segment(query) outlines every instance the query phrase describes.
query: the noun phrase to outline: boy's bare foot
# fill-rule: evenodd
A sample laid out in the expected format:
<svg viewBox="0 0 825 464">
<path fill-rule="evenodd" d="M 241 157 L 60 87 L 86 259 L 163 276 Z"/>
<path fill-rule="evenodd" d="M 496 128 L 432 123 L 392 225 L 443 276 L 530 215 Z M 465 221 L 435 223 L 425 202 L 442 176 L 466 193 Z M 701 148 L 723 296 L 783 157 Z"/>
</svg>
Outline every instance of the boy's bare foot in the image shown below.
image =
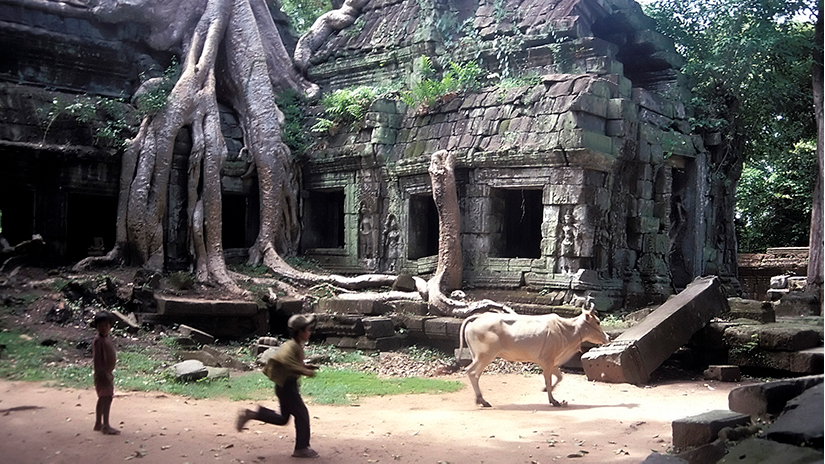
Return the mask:
<svg viewBox="0 0 825 464">
<path fill-rule="evenodd" d="M 319 456 L 317 452 L 311 448 L 307 447 L 302 449 L 295 450 L 291 457 L 306 458 L 315 458 Z"/>
<path fill-rule="evenodd" d="M 119 430 L 115 429 L 110 426 L 106 426 L 102 427 L 101 432 L 106 435 L 119 435 L 121 432 Z"/>
<path fill-rule="evenodd" d="M 239 433 L 242 430 L 247 421 L 249 421 L 254 415 L 253 411 L 247 409 L 239 411 L 236 421 L 236 428 Z"/>
<path fill-rule="evenodd" d="M 102 427 L 102 425 L 96 423 L 93 428 L 94 431 L 101 431 Z"/>
</svg>

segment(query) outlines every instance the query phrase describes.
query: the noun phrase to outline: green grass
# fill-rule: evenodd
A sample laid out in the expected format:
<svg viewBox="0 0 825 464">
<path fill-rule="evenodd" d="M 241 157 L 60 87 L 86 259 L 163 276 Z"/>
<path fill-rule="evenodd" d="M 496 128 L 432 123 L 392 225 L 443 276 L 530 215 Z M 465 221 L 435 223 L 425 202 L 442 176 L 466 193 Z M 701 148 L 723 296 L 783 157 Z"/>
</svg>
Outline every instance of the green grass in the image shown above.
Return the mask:
<svg viewBox="0 0 825 464">
<path fill-rule="evenodd" d="M 349 370 L 321 369 L 315 377 L 303 379 L 301 388 L 302 394 L 311 398 L 314 403 L 323 404 L 349 404 L 360 397 L 405 394 L 436 393 L 459 391 L 463 386 L 462 382 L 437 379 L 411 378 L 380 378 L 374 374 L 358 372 Z"/>
<path fill-rule="evenodd" d="M 257 370 L 222 379 L 204 379 L 193 382 L 178 382 L 169 373 L 168 368 L 171 363 L 149 355 L 152 349 L 128 348 L 118 352 L 118 361 L 115 373 L 115 388 L 125 391 L 154 391 L 200 399 L 209 398 L 226 398 L 236 401 L 247 400 L 258 401 L 274 397 L 273 383 Z M 69 347 L 59 344 L 50 347 L 42 346 L 33 338 L 17 332 L 3 331 L 0 335 L 0 344 L 7 345 L 0 360 L 0 378 L 27 381 L 46 381 L 52 385 L 76 388 L 93 388 L 91 360 L 84 364 L 71 364 L 63 361 L 60 351 Z M 302 383 L 302 394 L 316 404 L 350 404 L 353 400 L 366 396 L 419 393 L 433 393 L 457 391 L 464 386 L 461 382 L 436 379 L 408 378 L 381 379 L 374 374 L 363 373 L 347 369 L 333 369 L 323 367 L 314 378 L 303 378 Z M 308 354 L 324 354 L 330 358 L 330 362 L 363 362 L 363 355 L 359 353 L 347 353 L 317 345 L 308 348 Z"/>
</svg>

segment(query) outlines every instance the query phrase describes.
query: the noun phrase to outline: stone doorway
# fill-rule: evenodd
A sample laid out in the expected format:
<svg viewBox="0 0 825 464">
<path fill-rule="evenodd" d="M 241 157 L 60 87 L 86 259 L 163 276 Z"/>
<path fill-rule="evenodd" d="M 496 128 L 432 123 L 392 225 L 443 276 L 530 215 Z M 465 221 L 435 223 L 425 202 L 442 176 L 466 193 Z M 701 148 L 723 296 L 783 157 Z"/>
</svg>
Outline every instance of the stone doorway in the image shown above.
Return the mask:
<svg viewBox="0 0 825 464">
<path fill-rule="evenodd" d="M 33 191 L 22 189 L 18 189 L 13 192 L 5 189 L 0 196 L 0 227 L 4 238 L 13 246 L 23 241 L 31 239 L 34 232 L 35 204 L 35 195 Z"/>
<path fill-rule="evenodd" d="M 303 250 L 308 250 L 320 248 L 344 248 L 345 244 L 345 207 L 345 194 L 343 189 L 321 191 L 309 191 L 304 206 L 304 231 L 302 236 L 301 245 Z"/>
<path fill-rule="evenodd" d="M 491 255 L 495 257 L 508 258 L 541 258 L 541 226 L 543 218 L 542 189 L 492 189 L 492 217 L 501 221 L 499 229 L 501 233 L 493 235 L 494 239 L 491 248 Z"/>
<path fill-rule="evenodd" d="M 438 244 L 439 226 L 437 208 L 430 193 L 420 195 L 411 195 L 409 202 L 409 219 L 408 246 L 407 259 L 412 260 L 419 259 L 424 257 L 438 255 Z"/>
<path fill-rule="evenodd" d="M 68 194 L 67 206 L 66 259 L 72 262 L 78 261 L 88 256 L 92 256 L 107 252 L 114 246 L 116 233 L 117 213 L 117 197 L 111 196 L 84 194 Z"/>
</svg>

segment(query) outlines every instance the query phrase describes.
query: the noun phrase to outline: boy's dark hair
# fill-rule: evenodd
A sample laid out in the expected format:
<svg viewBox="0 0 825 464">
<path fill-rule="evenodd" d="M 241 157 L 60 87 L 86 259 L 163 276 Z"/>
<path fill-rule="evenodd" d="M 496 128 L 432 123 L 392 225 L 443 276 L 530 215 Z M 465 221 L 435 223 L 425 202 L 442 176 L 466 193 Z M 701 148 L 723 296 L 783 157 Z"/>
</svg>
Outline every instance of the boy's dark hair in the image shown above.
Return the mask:
<svg viewBox="0 0 825 464">
<path fill-rule="evenodd" d="M 96 314 L 94 318 L 90 324 L 92 328 L 96 328 L 99 323 L 106 321 L 113 325 L 114 321 L 114 317 L 110 312 L 106 311 L 101 311 Z"/>
</svg>

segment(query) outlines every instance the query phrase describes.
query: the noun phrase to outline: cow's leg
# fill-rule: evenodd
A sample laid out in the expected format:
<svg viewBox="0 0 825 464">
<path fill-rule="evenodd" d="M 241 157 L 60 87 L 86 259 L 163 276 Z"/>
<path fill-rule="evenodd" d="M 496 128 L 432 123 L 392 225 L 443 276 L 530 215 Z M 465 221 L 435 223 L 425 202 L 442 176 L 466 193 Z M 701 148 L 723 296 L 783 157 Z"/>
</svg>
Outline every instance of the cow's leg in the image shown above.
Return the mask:
<svg viewBox="0 0 825 464">
<path fill-rule="evenodd" d="M 489 356 L 481 355 L 477 355 L 471 364 L 467 367 L 467 374 L 476 395 L 476 404 L 486 407 L 492 407 L 487 401 L 483 399 L 479 385 L 479 380 L 480 376 L 486 367 L 494 358 Z"/>
<path fill-rule="evenodd" d="M 545 378 L 545 384 L 550 404 L 557 407 L 567 405 L 566 401 L 558 402 L 553 396 L 552 392 L 555 386 L 562 380 L 563 376 L 562 372 L 556 367 L 546 367 L 542 366 L 543 373 Z"/>
</svg>

